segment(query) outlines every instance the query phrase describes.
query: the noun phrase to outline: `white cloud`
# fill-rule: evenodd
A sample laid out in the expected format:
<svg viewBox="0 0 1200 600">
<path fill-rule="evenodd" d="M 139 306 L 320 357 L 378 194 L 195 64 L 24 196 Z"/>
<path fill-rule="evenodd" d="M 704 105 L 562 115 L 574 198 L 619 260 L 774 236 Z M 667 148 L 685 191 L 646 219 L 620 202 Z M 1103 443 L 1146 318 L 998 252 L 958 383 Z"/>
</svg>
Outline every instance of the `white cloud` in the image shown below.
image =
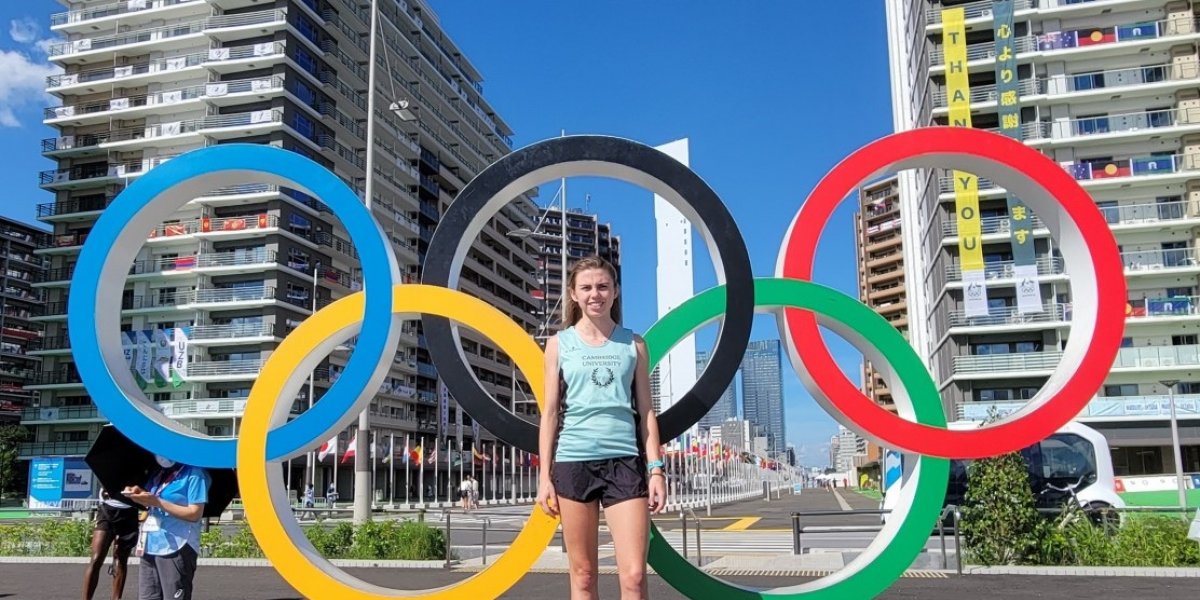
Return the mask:
<svg viewBox="0 0 1200 600">
<path fill-rule="evenodd" d="M 24 17 L 20 19 L 14 19 L 10 21 L 10 35 L 14 41 L 24 44 L 32 43 L 37 39 L 40 29 L 39 25 L 36 20 L 31 17 Z"/>
<path fill-rule="evenodd" d="M 20 127 L 21 123 L 14 111 L 18 107 L 41 102 L 45 99 L 44 92 L 47 77 L 59 73 L 59 69 L 52 64 L 35 62 L 26 55 L 18 51 L 0 50 L 0 73 L 4 74 L 0 79 L 0 127 Z"/>
</svg>

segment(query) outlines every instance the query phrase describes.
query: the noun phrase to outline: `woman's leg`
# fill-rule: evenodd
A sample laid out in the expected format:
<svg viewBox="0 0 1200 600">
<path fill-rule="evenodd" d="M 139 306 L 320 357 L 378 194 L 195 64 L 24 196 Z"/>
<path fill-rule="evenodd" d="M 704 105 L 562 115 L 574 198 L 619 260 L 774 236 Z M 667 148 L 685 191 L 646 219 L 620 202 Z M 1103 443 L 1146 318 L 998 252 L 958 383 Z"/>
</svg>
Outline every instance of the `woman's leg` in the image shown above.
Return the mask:
<svg viewBox="0 0 1200 600">
<path fill-rule="evenodd" d="M 646 578 L 649 520 L 648 502 L 646 498 L 634 498 L 605 507 L 605 521 L 609 528 L 614 542 L 622 600 L 645 600 L 649 597 Z"/>
<path fill-rule="evenodd" d="M 571 600 L 598 600 L 598 534 L 599 506 L 598 501 L 583 503 L 566 499 L 560 495 L 558 501 L 562 525 L 564 542 L 570 563 Z"/>
<path fill-rule="evenodd" d="M 112 543 L 115 536 L 107 529 L 94 529 L 92 538 L 90 552 L 90 561 L 85 570 L 84 577 L 83 596 L 84 600 L 91 600 L 97 586 L 101 568 L 107 556 L 108 550 Z"/>
</svg>

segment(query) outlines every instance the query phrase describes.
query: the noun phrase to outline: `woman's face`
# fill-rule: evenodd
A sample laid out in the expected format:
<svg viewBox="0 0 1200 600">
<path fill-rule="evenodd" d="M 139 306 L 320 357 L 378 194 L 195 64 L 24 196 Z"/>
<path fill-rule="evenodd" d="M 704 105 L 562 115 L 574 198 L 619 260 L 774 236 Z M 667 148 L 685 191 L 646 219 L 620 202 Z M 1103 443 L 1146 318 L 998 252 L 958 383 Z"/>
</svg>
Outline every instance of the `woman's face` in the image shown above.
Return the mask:
<svg viewBox="0 0 1200 600">
<path fill-rule="evenodd" d="M 617 286 L 606 269 L 596 268 L 577 272 L 571 292 L 571 297 L 574 302 L 581 307 L 582 313 L 590 318 L 604 318 L 609 316 L 614 301 L 618 294 Z"/>
</svg>

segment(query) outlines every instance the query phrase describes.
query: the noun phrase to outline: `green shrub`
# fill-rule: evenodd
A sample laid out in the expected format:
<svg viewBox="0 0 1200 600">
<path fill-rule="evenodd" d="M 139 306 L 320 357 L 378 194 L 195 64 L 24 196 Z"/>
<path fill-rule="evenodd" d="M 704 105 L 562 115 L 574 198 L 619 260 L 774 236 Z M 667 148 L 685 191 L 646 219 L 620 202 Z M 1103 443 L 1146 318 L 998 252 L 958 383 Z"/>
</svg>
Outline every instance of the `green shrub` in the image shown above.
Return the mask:
<svg viewBox="0 0 1200 600">
<path fill-rule="evenodd" d="M 359 559 L 426 560 L 445 559 L 445 539 L 442 531 L 420 523 L 412 522 L 383 521 L 365 523 L 359 526 L 355 534 L 349 557 Z"/>
<path fill-rule="evenodd" d="M 330 559 L 346 558 L 388 560 L 440 560 L 445 558 L 445 538 L 442 531 L 419 522 L 386 520 L 369 522 L 356 527 L 347 522 L 331 527 L 315 526 L 305 529 L 305 535 L 320 554 Z M 89 556 L 93 524 L 85 521 L 57 520 L 28 524 L 0 525 L 0 556 Z M 218 526 L 200 534 L 201 556 L 217 558 L 260 558 L 264 556 L 249 527 L 239 526 L 226 533 Z"/>
<path fill-rule="evenodd" d="M 327 559 L 346 558 L 354 539 L 354 527 L 349 523 L 343 522 L 332 528 L 328 528 L 318 525 L 305 529 L 306 536 L 318 552 Z"/>
<path fill-rule="evenodd" d="M 0 526 L 0 555 L 7 556 L 89 556 L 93 526 L 89 521 L 60 519 L 28 524 L 4 525 Z"/>
<path fill-rule="evenodd" d="M 973 461 L 967 468 L 967 484 L 960 526 L 969 558 L 985 565 L 1002 565 L 1028 562 L 1031 556 L 1039 552 L 1038 535 L 1041 521 L 1029 481 L 1027 465 L 1020 453 L 1014 453 Z"/>
</svg>

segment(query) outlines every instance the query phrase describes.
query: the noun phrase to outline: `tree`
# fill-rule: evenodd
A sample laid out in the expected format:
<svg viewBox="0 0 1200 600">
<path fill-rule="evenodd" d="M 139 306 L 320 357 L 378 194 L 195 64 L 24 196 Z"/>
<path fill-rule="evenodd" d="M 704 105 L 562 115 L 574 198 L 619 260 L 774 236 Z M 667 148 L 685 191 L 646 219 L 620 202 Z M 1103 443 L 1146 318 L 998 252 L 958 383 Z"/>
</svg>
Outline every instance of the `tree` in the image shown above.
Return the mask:
<svg viewBox="0 0 1200 600">
<path fill-rule="evenodd" d="M 12 487 L 16 481 L 19 473 L 17 460 L 18 454 L 18 445 L 26 439 L 28 432 L 24 427 L 14 424 L 0 424 L 0 498 L 8 491 L 14 491 Z"/>
</svg>

